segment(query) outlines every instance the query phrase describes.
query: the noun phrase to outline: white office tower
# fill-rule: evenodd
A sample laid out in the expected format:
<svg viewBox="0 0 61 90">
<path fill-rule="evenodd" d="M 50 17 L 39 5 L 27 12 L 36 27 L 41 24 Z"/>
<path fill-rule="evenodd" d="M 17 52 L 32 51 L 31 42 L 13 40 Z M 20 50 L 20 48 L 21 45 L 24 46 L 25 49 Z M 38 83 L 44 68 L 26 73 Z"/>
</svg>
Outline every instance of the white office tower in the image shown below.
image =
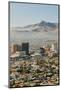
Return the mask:
<svg viewBox="0 0 61 90">
<path fill-rule="evenodd" d="M 51 46 L 51 51 L 55 51 L 55 48 L 53 43 Z"/>
</svg>

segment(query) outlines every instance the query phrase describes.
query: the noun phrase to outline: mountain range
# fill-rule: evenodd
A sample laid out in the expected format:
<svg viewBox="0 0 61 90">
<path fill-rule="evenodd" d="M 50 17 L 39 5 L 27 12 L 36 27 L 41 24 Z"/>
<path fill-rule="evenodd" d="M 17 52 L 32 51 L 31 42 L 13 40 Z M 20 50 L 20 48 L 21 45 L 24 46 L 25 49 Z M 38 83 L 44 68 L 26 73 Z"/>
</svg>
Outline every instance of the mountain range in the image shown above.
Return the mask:
<svg viewBox="0 0 61 90">
<path fill-rule="evenodd" d="M 54 23 L 43 21 L 40 22 L 35 24 L 33 24 L 27 25 L 23 27 L 11 27 L 10 30 L 14 30 L 20 32 L 47 32 L 54 31 L 58 30 L 58 23 Z"/>
</svg>

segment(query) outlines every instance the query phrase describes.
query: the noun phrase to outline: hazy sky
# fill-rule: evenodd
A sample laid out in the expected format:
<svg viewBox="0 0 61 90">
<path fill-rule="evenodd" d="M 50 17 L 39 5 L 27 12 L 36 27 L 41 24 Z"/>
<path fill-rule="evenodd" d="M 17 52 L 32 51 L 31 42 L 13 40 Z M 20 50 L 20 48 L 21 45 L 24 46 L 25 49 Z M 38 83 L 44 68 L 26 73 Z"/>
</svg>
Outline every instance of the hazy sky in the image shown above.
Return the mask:
<svg viewBox="0 0 61 90">
<path fill-rule="evenodd" d="M 56 5 L 48 5 L 36 4 L 32 4 L 18 3 L 10 3 L 10 25 L 11 27 L 18 26 L 23 26 L 34 23 L 38 23 L 42 21 L 52 22 L 56 22 L 57 24 L 58 20 L 58 6 Z"/>
</svg>

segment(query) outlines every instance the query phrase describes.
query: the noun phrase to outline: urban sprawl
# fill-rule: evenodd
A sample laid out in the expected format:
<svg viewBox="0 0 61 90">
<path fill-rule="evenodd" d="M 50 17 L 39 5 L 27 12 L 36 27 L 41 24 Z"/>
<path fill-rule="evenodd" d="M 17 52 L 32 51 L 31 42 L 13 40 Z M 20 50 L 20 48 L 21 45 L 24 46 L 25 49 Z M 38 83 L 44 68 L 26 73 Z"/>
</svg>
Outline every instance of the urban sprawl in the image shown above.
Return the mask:
<svg viewBox="0 0 61 90">
<path fill-rule="evenodd" d="M 42 46 L 36 50 L 35 49 L 29 50 L 29 44 L 31 43 L 25 42 L 24 41 L 21 45 L 15 44 L 11 45 L 10 48 L 10 62 L 9 60 L 10 64 L 9 68 L 10 78 L 9 76 L 10 80 L 10 87 L 27 87 L 36 86 L 51 85 L 58 85 L 59 83 L 59 61 L 58 56 L 59 58 L 58 53 L 59 52 L 55 49 L 55 45 L 53 44 L 52 43 L 49 47 L 48 44 L 45 48 L 45 46 Z"/>
</svg>

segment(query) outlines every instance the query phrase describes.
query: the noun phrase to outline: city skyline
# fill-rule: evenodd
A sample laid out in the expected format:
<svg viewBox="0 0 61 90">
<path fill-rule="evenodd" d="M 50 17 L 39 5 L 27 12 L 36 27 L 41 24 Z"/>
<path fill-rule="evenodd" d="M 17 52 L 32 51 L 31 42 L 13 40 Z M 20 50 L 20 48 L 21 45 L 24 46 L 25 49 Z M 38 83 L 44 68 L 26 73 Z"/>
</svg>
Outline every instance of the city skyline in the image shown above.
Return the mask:
<svg viewBox="0 0 61 90">
<path fill-rule="evenodd" d="M 19 27 L 25 26 L 31 24 L 37 23 L 42 21 L 53 22 L 54 23 L 58 23 L 58 5 L 54 5 L 40 4 L 32 4 L 18 3 L 10 3 L 10 27 L 21 26 Z"/>
</svg>

